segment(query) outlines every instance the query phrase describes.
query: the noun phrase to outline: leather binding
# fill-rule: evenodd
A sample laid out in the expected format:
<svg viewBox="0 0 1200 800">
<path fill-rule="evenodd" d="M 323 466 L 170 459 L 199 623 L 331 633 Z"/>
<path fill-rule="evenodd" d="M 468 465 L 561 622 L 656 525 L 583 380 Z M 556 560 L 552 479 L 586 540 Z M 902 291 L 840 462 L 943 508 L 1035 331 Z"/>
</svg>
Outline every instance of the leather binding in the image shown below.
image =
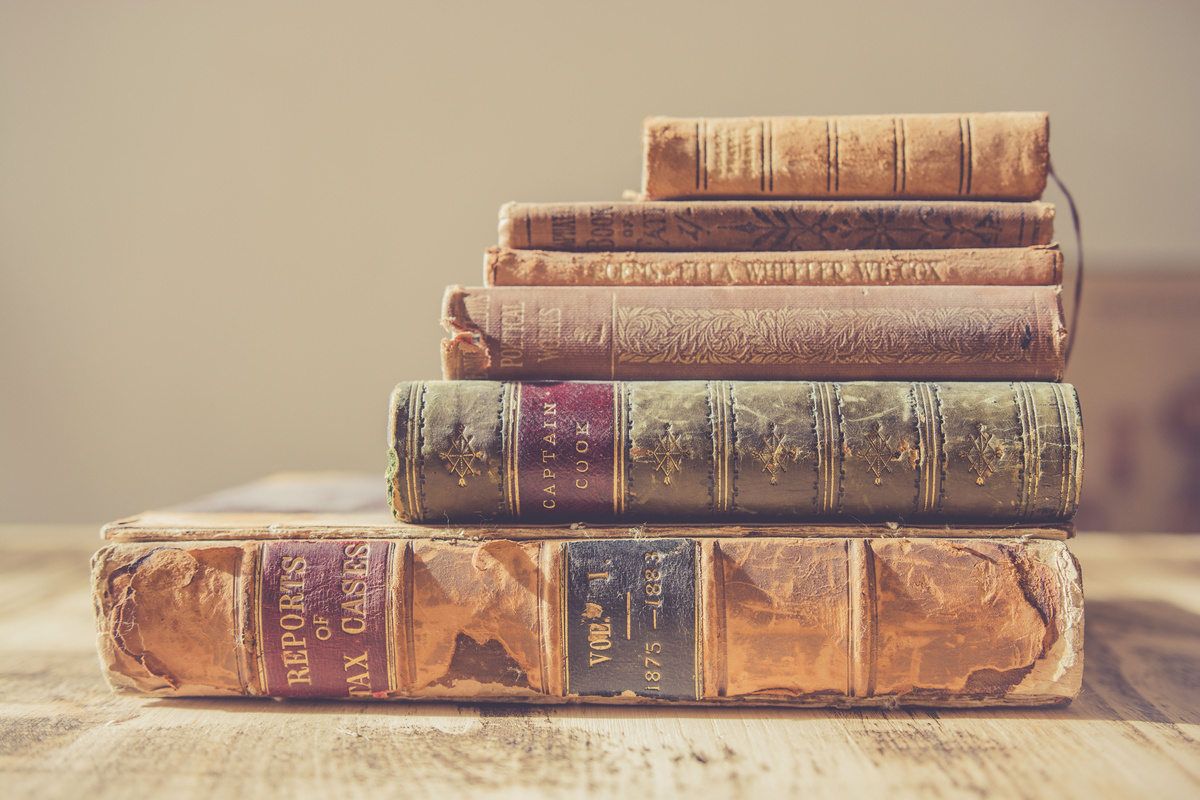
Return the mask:
<svg viewBox="0 0 1200 800">
<path fill-rule="evenodd" d="M 1022 247 L 1050 244 L 1053 240 L 1054 205 L 1038 202 L 1021 202 L 874 200 L 763 200 L 759 201 L 664 201 L 597 203 L 508 203 L 500 208 L 499 245 L 506 248 L 604 252 L 621 251 L 787 251 L 867 249 L 924 249 Z"/>
<path fill-rule="evenodd" d="M 538 250 L 487 249 L 484 261 L 484 285 L 599 286 L 676 286 L 969 285 L 1061 285 L 1063 257 L 1056 245 L 1024 248 L 996 248 L 945 250 L 856 250 L 773 253 L 724 253 L 620 252 L 584 253 Z"/>
<path fill-rule="evenodd" d="M 528 542 L 426 539 L 294 539 L 211 541 L 169 540 L 107 544 L 92 560 L 99 653 L 106 678 L 117 692 L 168 697 L 207 695 L 525 702 L 676 703 L 845 706 L 1062 705 L 1078 694 L 1082 669 L 1082 598 L 1078 568 L 1062 542 L 1009 539 L 809 538 L 696 538 L 680 527 L 672 538 L 602 540 L 547 538 Z"/>
<path fill-rule="evenodd" d="M 398 520 L 434 523 L 521 522 L 525 524 L 657 520 L 670 522 L 949 521 L 990 524 L 1067 521 L 1076 510 L 1082 479 L 1082 430 L 1078 399 L 1070 384 L 1018 382 L 763 382 L 711 381 L 508 383 L 484 381 L 401 382 L 392 393 L 389 426 L 388 496 Z"/>
<path fill-rule="evenodd" d="M 1005 112 L 997 113 L 884 115 L 827 117 L 674 118 L 650 117 L 644 123 L 643 197 L 650 200 L 700 198 L 822 198 L 826 197 L 875 198 L 1037 200 L 1045 188 L 1049 166 L 1049 121 L 1046 112 Z"/>
<path fill-rule="evenodd" d="M 1058 286 L 899 286 L 521 287 L 466 288 L 449 286 L 443 304 L 443 324 L 451 336 L 442 342 L 443 378 L 452 379 L 535 380 L 541 379 L 588 380 L 737 379 L 744 380 L 1060 380 L 1065 364 L 1065 330 Z"/>
</svg>

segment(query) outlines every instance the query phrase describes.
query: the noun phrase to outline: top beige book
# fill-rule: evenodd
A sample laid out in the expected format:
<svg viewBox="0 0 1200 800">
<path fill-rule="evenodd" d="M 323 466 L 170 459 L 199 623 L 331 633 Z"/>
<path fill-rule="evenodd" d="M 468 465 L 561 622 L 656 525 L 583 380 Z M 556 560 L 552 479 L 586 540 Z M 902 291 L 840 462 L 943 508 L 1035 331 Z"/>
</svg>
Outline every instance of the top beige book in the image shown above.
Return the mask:
<svg viewBox="0 0 1200 800">
<path fill-rule="evenodd" d="M 825 117 L 675 118 L 651 117 L 644 121 L 643 200 L 784 198 L 797 199 L 922 199 L 1036 200 L 1045 189 L 1049 165 L 1049 120 L 1046 112 L 1006 112 L 998 113 L 886 115 Z"/>
</svg>

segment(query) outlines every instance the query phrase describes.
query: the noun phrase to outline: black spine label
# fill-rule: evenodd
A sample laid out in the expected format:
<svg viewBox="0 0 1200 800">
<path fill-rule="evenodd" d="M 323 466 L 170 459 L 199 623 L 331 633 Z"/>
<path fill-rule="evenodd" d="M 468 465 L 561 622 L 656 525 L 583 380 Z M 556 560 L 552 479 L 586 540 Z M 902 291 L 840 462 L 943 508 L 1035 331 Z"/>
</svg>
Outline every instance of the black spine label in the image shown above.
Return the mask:
<svg viewBox="0 0 1200 800">
<path fill-rule="evenodd" d="M 697 590 L 698 549 L 694 540 L 684 539 L 578 541 L 565 543 L 566 597 L 564 621 L 566 689 L 569 696 L 634 696 L 670 700 L 697 700 L 701 696 Z"/>
</svg>

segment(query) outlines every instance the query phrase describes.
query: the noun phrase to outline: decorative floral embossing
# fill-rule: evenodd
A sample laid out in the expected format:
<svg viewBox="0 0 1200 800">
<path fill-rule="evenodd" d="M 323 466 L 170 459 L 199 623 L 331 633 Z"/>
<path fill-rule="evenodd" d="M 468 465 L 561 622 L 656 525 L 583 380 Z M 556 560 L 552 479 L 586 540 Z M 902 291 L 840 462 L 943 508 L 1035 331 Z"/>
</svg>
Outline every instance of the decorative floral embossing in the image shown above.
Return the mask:
<svg viewBox="0 0 1200 800">
<path fill-rule="evenodd" d="M 984 358 L 999 363 L 1031 362 L 1033 348 L 1028 347 L 1034 320 L 1018 309 L 955 306 L 939 308 L 887 308 L 853 309 L 819 308 L 749 309 L 619 307 L 616 341 L 618 362 L 636 364 L 964 364 Z"/>
<path fill-rule="evenodd" d="M 749 209 L 754 218 L 735 225 L 718 226 L 751 237 L 745 248 L 757 250 L 864 249 L 891 249 L 899 247 L 996 247 L 1003 230 L 993 211 L 973 220 L 957 220 L 952 210 L 939 211 L 935 206 L 921 206 L 913 213 L 911 207 L 882 202 L 849 206 L 828 206 L 821 210 L 791 206 L 755 205 Z"/>
<path fill-rule="evenodd" d="M 459 476 L 458 485 L 465 488 L 467 477 L 481 475 L 480 471 L 473 466 L 476 459 L 482 459 L 485 454 L 481 451 L 476 451 L 470 437 L 466 434 L 463 425 L 458 425 L 457 433 L 450 451 L 440 453 L 441 458 L 445 460 L 448 471 Z"/>
<path fill-rule="evenodd" d="M 762 472 L 769 473 L 770 477 L 769 485 L 777 485 L 779 473 L 786 472 L 786 464 L 789 460 L 794 463 L 800 459 L 800 447 L 786 447 L 782 444 L 787 434 L 779 435 L 775 425 L 771 425 L 771 435 L 762 437 L 764 445 L 763 449 L 751 451 L 751 455 L 763 465 Z"/>
<path fill-rule="evenodd" d="M 994 474 L 996 465 L 1003 459 L 1004 452 L 1001 444 L 995 441 L 993 434 L 987 431 L 987 426 L 981 423 L 976 424 L 977 435 L 970 438 L 970 447 L 960 452 L 960 456 L 969 460 L 970 465 L 967 471 L 977 473 L 976 485 L 983 485 L 986 478 Z"/>
</svg>

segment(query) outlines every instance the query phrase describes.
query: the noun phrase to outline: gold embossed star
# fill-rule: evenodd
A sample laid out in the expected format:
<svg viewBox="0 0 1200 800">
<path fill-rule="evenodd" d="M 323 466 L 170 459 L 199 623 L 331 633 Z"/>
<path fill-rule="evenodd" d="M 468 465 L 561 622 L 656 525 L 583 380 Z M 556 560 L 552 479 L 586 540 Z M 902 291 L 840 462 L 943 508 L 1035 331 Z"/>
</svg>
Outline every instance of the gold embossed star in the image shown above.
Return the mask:
<svg viewBox="0 0 1200 800">
<path fill-rule="evenodd" d="M 891 473 L 891 468 L 888 462 L 892 456 L 891 448 L 886 438 L 881 433 L 882 426 L 880 422 L 876 421 L 870 434 L 866 438 L 871 449 L 862 456 L 867 461 L 868 469 L 874 476 L 874 485 L 881 485 L 883 472 Z"/>
<path fill-rule="evenodd" d="M 976 424 L 977 435 L 970 439 L 971 447 L 967 450 L 961 451 L 960 456 L 968 459 L 970 463 L 968 472 L 973 472 L 977 474 L 976 485 L 983 485 L 986 478 L 995 473 L 995 466 L 1003 457 L 1003 448 L 994 439 L 994 435 L 987 431 L 987 426 L 980 423 Z"/>
<path fill-rule="evenodd" d="M 665 485 L 672 485 L 674 473 L 682 472 L 682 461 L 685 456 L 690 456 L 690 450 L 681 445 L 679 438 L 668 429 L 664 435 L 659 437 L 656 448 L 648 453 L 656 462 L 655 472 L 663 472 L 664 476 L 663 481 Z"/>
<path fill-rule="evenodd" d="M 799 457 L 798 448 L 792 447 L 785 447 L 783 442 L 787 434 L 780 435 L 772 424 L 771 435 L 762 437 L 764 445 L 762 449 L 751 451 L 751 455 L 763 465 L 762 470 L 770 475 L 769 485 L 777 485 L 779 473 L 786 472 L 786 465 L 787 461 L 796 462 Z"/>
<path fill-rule="evenodd" d="M 461 424 L 458 428 L 458 433 L 449 452 L 440 452 L 441 457 L 445 460 L 448 471 L 459 476 L 458 485 L 465 488 L 467 477 L 481 475 L 480 471 L 474 467 L 474 462 L 478 459 L 482 459 L 485 454 L 481 451 L 476 451 L 470 437 L 465 432 Z"/>
</svg>

